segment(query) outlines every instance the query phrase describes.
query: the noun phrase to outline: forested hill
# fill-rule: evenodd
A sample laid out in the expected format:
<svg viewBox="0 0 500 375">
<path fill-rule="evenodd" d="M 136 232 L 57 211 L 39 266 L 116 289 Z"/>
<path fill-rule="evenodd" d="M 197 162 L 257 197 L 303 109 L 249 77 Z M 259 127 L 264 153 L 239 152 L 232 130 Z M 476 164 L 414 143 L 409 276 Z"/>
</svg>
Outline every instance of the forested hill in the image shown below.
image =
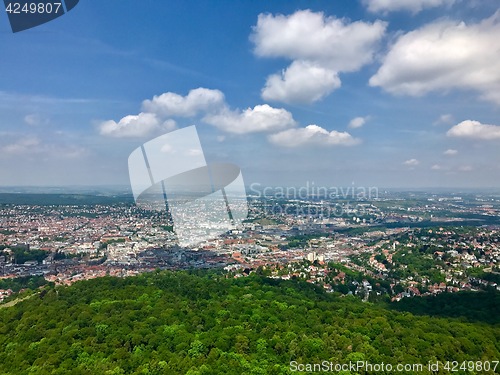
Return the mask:
<svg viewBox="0 0 500 375">
<path fill-rule="evenodd" d="M 104 278 L 81 282 L 69 287 L 47 287 L 45 291 L 12 307 L 0 309 L 0 374 L 245 374 L 290 374 L 290 360 L 302 363 L 318 363 L 324 360 L 340 363 L 363 360 L 373 363 L 425 363 L 429 361 L 498 360 L 500 356 L 500 326 L 481 322 L 467 322 L 456 319 L 413 315 L 362 302 L 355 298 L 332 295 L 310 284 L 294 281 L 281 281 L 254 276 L 232 280 L 213 273 L 156 272 L 126 279 Z"/>
<path fill-rule="evenodd" d="M 127 204 L 133 203 L 133 198 L 131 194 L 111 195 L 104 195 L 95 193 L 91 194 L 74 194 L 24 193 L 0 193 L 0 204 L 30 205 L 41 206 L 54 205 L 58 206 L 71 205 L 79 206 L 88 205 L 104 205 Z"/>
</svg>

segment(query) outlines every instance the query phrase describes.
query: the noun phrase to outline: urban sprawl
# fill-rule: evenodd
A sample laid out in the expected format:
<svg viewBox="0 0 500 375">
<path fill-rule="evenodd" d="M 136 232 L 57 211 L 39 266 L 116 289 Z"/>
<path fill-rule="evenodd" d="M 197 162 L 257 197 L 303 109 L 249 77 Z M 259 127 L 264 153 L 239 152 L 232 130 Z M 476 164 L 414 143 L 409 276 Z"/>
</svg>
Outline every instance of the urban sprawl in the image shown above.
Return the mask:
<svg viewBox="0 0 500 375">
<path fill-rule="evenodd" d="M 110 204 L 89 204 L 83 199 L 79 204 L 38 204 L 4 203 L 0 205 L 0 279 L 8 279 L 37 276 L 59 285 L 69 285 L 78 281 L 109 275 L 123 277 L 160 269 L 220 268 L 229 277 L 244 277 L 255 272 L 271 278 L 301 279 L 342 295 L 355 295 L 366 301 L 382 298 L 394 300 L 448 292 L 500 289 L 500 196 L 489 193 L 382 192 L 375 197 L 326 197 L 310 196 L 291 198 L 283 195 L 249 196 L 249 215 L 242 225 L 218 237 L 203 241 L 194 247 L 182 248 L 177 243 L 174 223 L 170 222 L 166 212 L 145 210 L 128 201 Z M 10 289 L 0 289 L 0 302 L 15 293 Z"/>
</svg>

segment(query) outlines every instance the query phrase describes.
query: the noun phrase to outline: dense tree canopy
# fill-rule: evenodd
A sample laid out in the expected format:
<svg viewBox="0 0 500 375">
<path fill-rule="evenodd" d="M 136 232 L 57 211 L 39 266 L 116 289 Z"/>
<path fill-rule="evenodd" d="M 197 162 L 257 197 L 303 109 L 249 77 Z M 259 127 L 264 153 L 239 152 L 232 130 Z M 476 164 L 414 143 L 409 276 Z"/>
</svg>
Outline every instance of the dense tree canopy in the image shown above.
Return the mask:
<svg viewBox="0 0 500 375">
<path fill-rule="evenodd" d="M 8 308 L 0 309 L 0 374 L 11 374 L 286 374 L 290 373 L 290 362 L 311 363 L 327 360 L 342 363 L 357 359 L 378 363 L 425 363 L 432 361 L 494 360 L 500 358 L 500 325 L 481 322 L 470 322 L 452 318 L 420 316 L 388 309 L 381 304 L 364 303 L 354 297 L 341 297 L 304 282 L 269 279 L 255 275 L 245 278 L 227 279 L 221 274 L 209 272 L 155 272 L 125 279 L 107 277 L 78 283 L 70 287 L 45 286 L 46 291 Z"/>
</svg>

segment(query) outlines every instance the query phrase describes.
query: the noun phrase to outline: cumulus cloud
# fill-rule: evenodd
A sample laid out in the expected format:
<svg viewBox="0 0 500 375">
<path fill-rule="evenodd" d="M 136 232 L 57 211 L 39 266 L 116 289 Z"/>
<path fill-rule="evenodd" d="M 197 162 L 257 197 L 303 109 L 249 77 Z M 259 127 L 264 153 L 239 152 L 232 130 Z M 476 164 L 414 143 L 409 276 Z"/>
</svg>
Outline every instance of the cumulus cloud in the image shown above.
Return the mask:
<svg viewBox="0 0 500 375">
<path fill-rule="evenodd" d="M 262 105 L 258 105 L 253 108 L 248 108 L 242 111 L 233 111 L 226 109 L 216 114 L 210 114 L 204 117 L 203 121 L 229 133 L 242 134 L 260 132 L 270 132 L 282 130 L 297 125 L 291 113 L 281 108 L 274 108 L 266 104 Z"/>
<path fill-rule="evenodd" d="M 419 165 L 420 163 L 417 159 L 413 158 L 412 159 L 406 160 L 403 164 L 407 166 L 411 166 L 411 167 Z"/>
<path fill-rule="evenodd" d="M 453 156 L 458 154 L 458 151 L 454 149 L 449 149 L 443 152 L 443 154 L 447 156 Z"/>
<path fill-rule="evenodd" d="M 370 63 L 385 32 L 387 24 L 378 20 L 372 23 L 360 21 L 350 22 L 348 20 L 325 16 L 323 12 L 313 12 L 309 10 L 301 10 L 289 15 L 260 14 L 256 25 L 250 38 L 255 45 L 254 53 L 261 57 L 280 57 L 292 60 L 292 64 L 280 75 L 276 74 L 269 77 L 262 93 L 264 98 L 266 97 L 287 102 L 293 101 L 309 103 L 320 99 L 341 85 L 337 76 L 338 72 L 351 72 L 359 70 L 363 65 Z M 298 95 L 301 85 L 308 94 Z M 320 77 L 327 78 L 327 82 L 322 81 Z"/>
<path fill-rule="evenodd" d="M 420 96 L 430 92 L 446 92 L 452 89 L 464 89 L 477 91 L 481 98 L 489 100 L 500 105 L 500 37 L 500 11 L 489 18 L 485 19 L 478 23 L 467 24 L 463 22 L 454 22 L 447 20 L 441 20 L 400 36 L 392 46 L 383 60 L 383 64 L 375 75 L 371 77 L 369 82 L 371 86 L 379 86 L 391 93 L 415 96 Z"/>
<path fill-rule="evenodd" d="M 423 10 L 423 9 L 432 8 L 443 6 L 449 6 L 453 4 L 456 0 L 364 0 L 363 2 L 367 7 L 370 12 L 377 13 L 385 13 L 397 11 L 407 11 L 411 12 L 415 14 Z"/>
<path fill-rule="evenodd" d="M 101 135 L 120 138 L 129 137 L 143 137 L 162 130 L 166 131 L 175 129 L 176 126 L 174 120 L 167 120 L 162 123 L 155 114 L 142 112 L 137 115 L 129 115 L 124 117 L 116 123 L 114 120 L 105 121 L 99 125 L 99 131 Z"/>
<path fill-rule="evenodd" d="M 281 108 L 274 108 L 266 104 L 260 105 L 242 110 L 233 110 L 226 104 L 223 93 L 218 90 L 199 88 L 190 91 L 185 97 L 171 92 L 156 96 L 151 100 L 144 100 L 143 105 L 143 112 L 137 115 L 127 115 L 117 122 L 113 120 L 105 121 L 99 124 L 98 128 L 101 135 L 115 137 L 143 137 L 156 133 L 174 130 L 177 126 L 175 120 L 169 117 L 181 118 L 186 117 L 195 117 L 208 124 L 230 133 L 239 134 L 262 132 L 277 132 L 297 125 L 291 113 Z"/>
<path fill-rule="evenodd" d="M 176 128 L 176 122 L 170 117 L 190 117 L 215 111 L 219 111 L 225 107 L 225 103 L 224 94 L 220 91 L 200 87 L 196 89 L 190 90 L 188 94 L 184 96 L 171 92 L 164 93 L 158 96 L 154 96 L 151 100 L 144 100 L 142 104 L 143 111 L 137 115 L 127 115 L 117 122 L 113 120 L 101 122 L 98 127 L 101 135 L 121 138 L 128 137 L 144 137 L 162 131 L 170 131 Z"/>
<path fill-rule="evenodd" d="M 189 91 L 188 95 L 184 96 L 171 92 L 164 93 L 158 96 L 154 96 L 152 100 L 145 100 L 142 105 L 143 111 L 158 114 L 156 115 L 170 117 L 170 116 L 187 117 L 193 117 L 199 113 L 221 108 L 225 103 L 224 95 L 221 91 L 203 88 L 198 88 Z"/>
<path fill-rule="evenodd" d="M 271 143 L 285 147 L 296 147 L 308 145 L 327 146 L 352 146 L 360 143 L 360 140 L 353 137 L 347 132 L 329 131 L 317 125 L 309 125 L 304 128 L 294 129 L 289 129 L 269 136 L 268 138 Z"/>
<path fill-rule="evenodd" d="M 469 139 L 482 140 L 496 140 L 500 139 L 500 126 L 494 125 L 483 124 L 478 121 L 466 120 L 454 126 L 447 132 L 447 136 L 452 137 L 465 138 Z"/>
<path fill-rule="evenodd" d="M 348 127 L 353 129 L 358 128 L 359 128 L 365 125 L 366 123 L 370 118 L 370 116 L 367 116 L 363 117 L 357 117 L 352 119 L 349 123 Z"/>
<path fill-rule="evenodd" d="M 262 99 L 269 100 L 280 101 L 286 103 L 311 103 L 319 100 L 341 86 L 340 80 L 336 72 L 307 61 L 297 60 L 292 63 L 289 67 L 280 74 L 274 74 L 268 77 L 265 86 L 262 91 Z"/>
<path fill-rule="evenodd" d="M 436 164 L 434 164 L 431 168 L 431 170 L 441 170 L 443 169 L 440 165 Z"/>
<path fill-rule="evenodd" d="M 300 10 L 288 16 L 283 15 L 259 14 L 257 24 L 253 29 L 251 39 L 255 44 L 255 52 L 258 56 L 271 57 L 283 57 L 295 60 L 303 60 L 314 61 L 337 71 L 356 71 L 365 64 L 371 62 L 378 43 L 385 33 L 386 23 L 381 21 L 370 23 L 359 21 L 350 23 L 346 20 L 332 17 L 327 17 L 321 12 L 316 13 L 309 10 Z"/>
</svg>

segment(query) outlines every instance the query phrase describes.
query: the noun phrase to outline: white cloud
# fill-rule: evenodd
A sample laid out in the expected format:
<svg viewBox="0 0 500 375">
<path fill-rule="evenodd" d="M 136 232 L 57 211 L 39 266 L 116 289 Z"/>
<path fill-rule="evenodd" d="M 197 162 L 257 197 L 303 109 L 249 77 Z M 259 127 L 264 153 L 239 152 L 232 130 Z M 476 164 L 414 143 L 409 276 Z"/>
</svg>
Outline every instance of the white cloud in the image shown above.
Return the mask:
<svg viewBox="0 0 500 375">
<path fill-rule="evenodd" d="M 199 88 L 190 91 L 186 97 L 170 92 L 155 97 L 151 100 L 144 100 L 143 105 L 144 112 L 137 115 L 127 115 L 117 122 L 112 120 L 101 122 L 98 127 L 100 134 L 105 136 L 120 137 L 143 137 L 155 133 L 174 130 L 177 126 L 176 122 L 168 116 L 188 117 L 195 116 L 204 122 L 229 133 L 242 134 L 258 132 L 273 132 L 283 130 L 297 125 L 291 113 L 281 108 L 274 108 L 266 104 L 256 106 L 242 111 L 238 110 L 232 110 L 225 102 L 223 92 L 216 90 Z"/>
<path fill-rule="evenodd" d="M 4 146 L 0 149 L 3 154 L 12 155 L 23 154 L 37 152 L 41 143 L 41 141 L 36 137 L 32 136 L 28 136 L 13 143 Z"/>
<path fill-rule="evenodd" d="M 377 13 L 385 13 L 397 11 L 407 11 L 411 12 L 415 14 L 423 10 L 423 9 L 432 8 L 443 6 L 448 6 L 453 4 L 456 0 L 364 0 L 363 2 L 367 7 L 370 12 Z"/>
<path fill-rule="evenodd" d="M 161 130 L 166 131 L 171 131 L 177 128 L 177 124 L 175 120 L 171 119 L 167 119 L 162 123 Z"/>
<path fill-rule="evenodd" d="M 203 152 L 201 150 L 197 149 L 190 149 L 186 151 L 186 155 L 189 156 L 198 156 L 203 155 Z"/>
<path fill-rule="evenodd" d="M 99 131 L 101 135 L 120 138 L 131 137 L 142 137 L 147 136 L 155 132 L 173 130 L 176 126 L 174 120 L 168 120 L 162 123 L 155 114 L 142 112 L 137 115 L 129 115 L 122 118 L 118 123 L 112 120 L 102 122 L 99 126 Z"/>
<path fill-rule="evenodd" d="M 221 91 L 203 88 L 198 88 L 189 91 L 188 95 L 184 96 L 171 92 L 164 93 L 158 96 L 154 96 L 152 100 L 145 100 L 142 105 L 143 111 L 154 113 L 160 116 L 167 117 L 191 117 L 195 116 L 201 112 L 205 112 L 219 109 L 224 106 L 224 95 Z"/>
<path fill-rule="evenodd" d="M 167 143 L 166 143 L 161 147 L 160 152 L 168 154 L 171 154 L 175 152 L 175 150 L 173 146 Z"/>
<path fill-rule="evenodd" d="M 303 60 L 314 61 L 337 71 L 356 71 L 365 64 L 371 62 L 378 43 L 385 33 L 386 23 L 381 21 L 370 23 L 359 21 L 350 23 L 346 20 L 332 17 L 327 17 L 321 12 L 315 13 L 309 10 L 300 10 L 288 16 L 283 15 L 259 14 L 257 24 L 253 29 L 251 39 L 255 44 L 255 53 L 260 56 L 271 57 L 283 57 L 295 60 Z"/>
<path fill-rule="evenodd" d="M 350 22 L 348 20 L 325 16 L 323 12 L 313 12 L 309 10 L 300 10 L 288 16 L 284 15 L 260 14 L 256 25 L 250 38 L 255 45 L 255 54 L 262 57 L 283 57 L 294 61 L 282 75 L 276 74 L 269 77 L 263 92 L 263 98 L 270 98 L 287 102 L 291 101 L 309 103 L 320 99 L 341 85 L 337 76 L 338 72 L 354 72 L 372 61 L 380 41 L 384 36 L 387 24 L 378 20 L 372 23 L 360 21 Z M 319 77 L 327 77 L 327 82 L 322 81 Z M 301 90 L 308 94 L 299 95 Z"/>
<path fill-rule="evenodd" d="M 442 168 L 440 165 L 436 164 L 432 166 L 431 169 L 434 170 L 441 170 Z"/>
<path fill-rule="evenodd" d="M 358 128 L 359 128 L 365 125 L 366 123 L 370 118 L 370 116 L 367 116 L 363 117 L 357 117 L 352 119 L 349 124 L 348 127 L 353 129 Z"/>
<path fill-rule="evenodd" d="M 453 156 L 458 154 L 458 151 L 454 149 L 449 149 L 443 152 L 443 154 L 447 156 Z"/>
<path fill-rule="evenodd" d="M 296 147 L 308 145 L 329 146 L 337 146 L 335 145 L 350 146 L 355 145 L 360 143 L 360 140 L 353 137 L 347 132 L 329 131 L 317 125 L 309 125 L 304 128 L 294 129 L 289 129 L 269 136 L 268 138 L 271 143 L 285 147 Z"/>
<path fill-rule="evenodd" d="M 464 172 L 468 172 L 473 171 L 473 167 L 469 165 L 459 166 L 459 171 Z"/>
<path fill-rule="evenodd" d="M 453 115 L 449 114 L 442 114 L 434 123 L 434 125 L 446 124 L 450 124 L 453 123 L 454 119 Z"/>
<path fill-rule="evenodd" d="M 289 67 L 280 74 L 274 74 L 268 77 L 265 86 L 262 91 L 262 99 L 269 100 L 280 101 L 286 103 L 311 103 L 319 100 L 341 86 L 340 80 L 336 72 L 307 61 L 297 60 L 292 63 Z"/>
<path fill-rule="evenodd" d="M 112 120 L 102 122 L 99 126 L 100 135 L 116 137 L 143 137 L 157 132 L 174 130 L 177 126 L 175 121 L 171 117 L 192 117 L 197 115 L 221 111 L 226 107 L 224 95 L 221 91 L 203 88 L 191 89 L 186 96 L 184 96 L 171 92 L 164 93 L 158 96 L 154 96 L 152 100 L 144 100 L 142 104 L 143 111 L 138 115 L 127 115 L 117 122 Z"/>
<path fill-rule="evenodd" d="M 417 159 L 413 158 L 411 159 L 407 160 L 402 164 L 409 166 L 413 166 L 411 167 L 419 165 L 420 163 Z"/>
<path fill-rule="evenodd" d="M 281 108 L 274 108 L 266 104 L 262 105 L 258 105 L 253 108 L 249 108 L 243 111 L 232 111 L 227 108 L 216 114 L 210 114 L 204 117 L 203 121 L 229 133 L 241 134 L 259 132 L 270 132 L 282 130 L 297 125 L 291 113 Z"/>
<path fill-rule="evenodd" d="M 87 150 L 79 146 L 68 144 L 62 144 L 48 143 L 44 142 L 37 137 L 36 136 L 28 135 L 13 142 L 0 147 L 0 157 L 13 157 L 18 158 L 27 157 L 46 158 L 50 157 L 58 159 L 63 159 L 76 158 L 86 154 Z"/>
<path fill-rule="evenodd" d="M 453 127 L 447 132 L 447 136 L 452 137 L 464 138 L 480 140 L 496 140 L 500 139 L 500 126 L 483 124 L 478 121 L 467 120 L 458 124 Z"/>
<path fill-rule="evenodd" d="M 371 86 L 379 86 L 391 93 L 420 96 L 433 91 L 446 92 L 452 89 L 466 89 L 478 91 L 481 97 L 500 105 L 500 37 L 500 11 L 489 18 L 474 24 L 441 20 L 405 34 L 398 38 L 385 57 L 382 65 L 376 74 L 369 81 Z"/>
<path fill-rule="evenodd" d="M 49 123 L 48 122 L 48 119 L 47 119 L 42 116 L 38 114 L 29 114 L 24 117 L 24 119 L 25 123 L 31 126 L 36 126 Z"/>
</svg>

